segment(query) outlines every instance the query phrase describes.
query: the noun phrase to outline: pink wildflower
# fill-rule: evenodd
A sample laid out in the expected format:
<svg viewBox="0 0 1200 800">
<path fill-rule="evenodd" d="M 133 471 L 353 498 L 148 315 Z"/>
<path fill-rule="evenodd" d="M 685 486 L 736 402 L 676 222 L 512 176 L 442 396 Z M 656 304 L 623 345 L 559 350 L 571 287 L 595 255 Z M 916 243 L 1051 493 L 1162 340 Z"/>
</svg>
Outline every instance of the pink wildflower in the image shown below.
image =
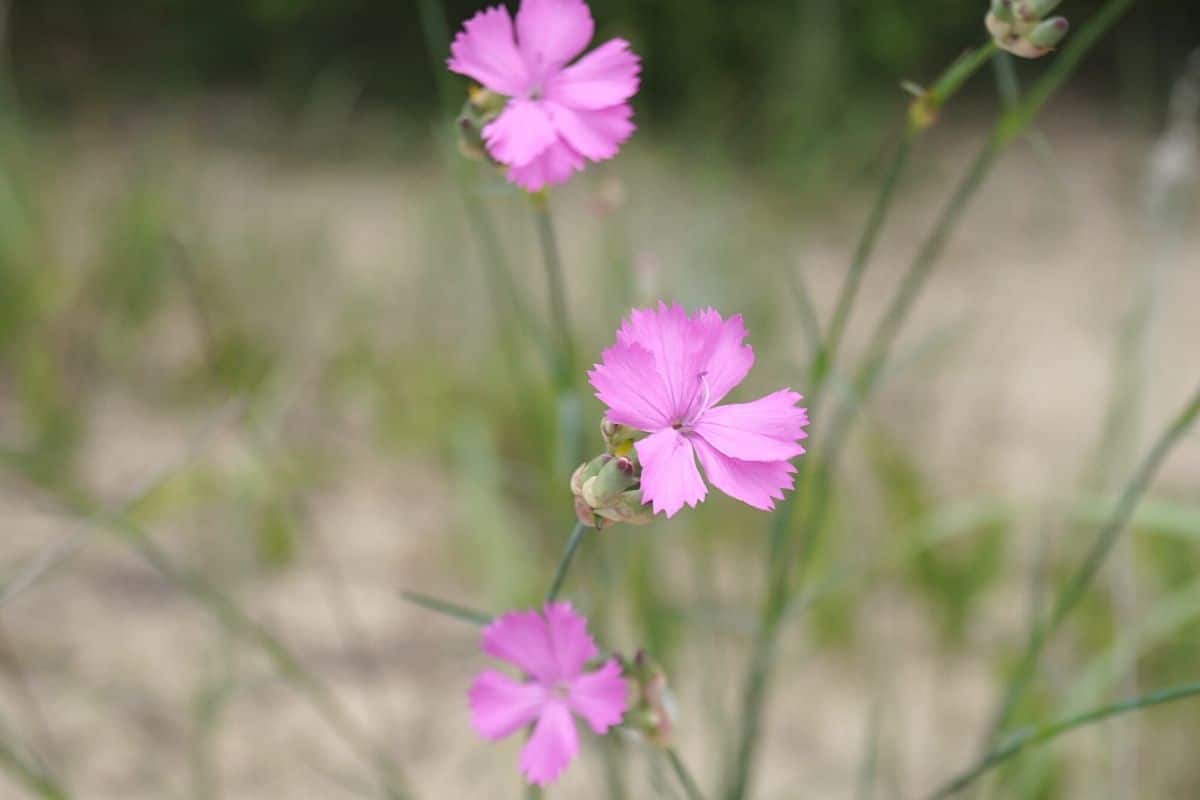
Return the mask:
<svg viewBox="0 0 1200 800">
<path fill-rule="evenodd" d="M 503 112 L 482 130 L 485 143 L 492 157 L 508 167 L 508 181 L 534 193 L 548 184 L 563 184 L 588 161 L 602 161 L 613 157 L 635 129 L 628 100 L 638 91 L 640 62 L 625 39 L 612 39 L 569 66 L 593 38 L 594 21 L 584 0 L 522 0 L 515 24 L 504 6 L 489 7 L 468 21 L 452 43 L 448 69 L 472 78 L 488 89 L 509 99 Z"/>
<path fill-rule="evenodd" d="M 725 493 L 756 508 L 770 511 L 792 486 L 795 469 L 788 460 L 805 452 L 799 441 L 806 438 L 807 409 L 795 407 L 802 397 L 786 388 L 749 403 L 717 405 L 746 376 L 754 361 L 753 349 L 743 343 L 746 333 L 740 314 L 725 320 L 711 308 L 690 316 L 678 305 L 669 307 L 661 302 L 656 310 L 634 310 L 618 331 L 616 344 L 603 352 L 601 361 L 588 375 L 599 399 L 608 407 L 607 420 L 651 434 L 634 443 L 640 465 L 643 502 L 653 504 L 653 512 L 673 516 L 685 504 L 695 507 L 708 493 L 696 464 L 697 456 L 711 484 Z"/>
<path fill-rule="evenodd" d="M 583 671 L 586 663 L 597 656 L 597 647 L 586 629 L 587 620 L 574 612 L 569 602 L 547 604 L 543 611 L 512 612 L 499 617 L 483 630 L 482 647 L 486 654 L 521 669 L 527 679 L 521 682 L 491 669 L 478 674 L 468 694 L 473 728 L 489 741 L 502 738 L 537 722 L 520 755 L 520 768 L 529 783 L 545 786 L 556 779 L 578 752 L 579 744 L 572 712 L 585 720 L 596 734 L 602 734 L 621 721 L 628 705 L 627 685 L 619 662 L 613 657 L 592 673 Z"/>
</svg>

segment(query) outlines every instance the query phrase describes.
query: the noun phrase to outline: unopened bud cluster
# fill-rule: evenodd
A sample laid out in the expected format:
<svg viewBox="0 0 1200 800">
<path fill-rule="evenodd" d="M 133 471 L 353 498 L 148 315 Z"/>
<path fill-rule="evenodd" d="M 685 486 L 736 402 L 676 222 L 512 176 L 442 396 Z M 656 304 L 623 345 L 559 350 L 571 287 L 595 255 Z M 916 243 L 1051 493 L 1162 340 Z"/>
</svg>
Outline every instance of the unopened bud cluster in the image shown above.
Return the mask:
<svg viewBox="0 0 1200 800">
<path fill-rule="evenodd" d="M 607 445 L 605 453 L 581 465 L 572 476 L 570 486 L 575 499 L 575 510 L 580 521 L 591 527 L 604 528 L 621 523 L 636 525 L 647 525 L 654 516 L 650 506 L 644 505 L 640 485 L 641 470 L 633 443 L 641 434 L 624 426 L 615 425 L 606 421 L 601 428 Z"/>
<path fill-rule="evenodd" d="M 482 162 L 495 163 L 484 146 L 483 129 L 503 112 L 507 99 L 489 90 L 478 87 L 472 87 L 456 122 L 458 133 L 458 144 L 461 154 L 468 158 Z"/>
<path fill-rule="evenodd" d="M 675 698 L 669 687 L 665 671 L 643 651 L 639 651 L 632 661 L 624 660 L 624 673 L 629 682 L 632 695 L 623 723 L 625 730 L 654 745 L 664 747 L 671 747 L 677 712 Z"/>
<path fill-rule="evenodd" d="M 991 8 L 984 21 L 997 46 L 1015 55 L 1025 58 L 1038 58 L 1052 51 L 1065 37 L 1069 29 L 1069 21 L 1062 16 L 1046 18 L 1062 0 L 992 0 Z"/>
</svg>

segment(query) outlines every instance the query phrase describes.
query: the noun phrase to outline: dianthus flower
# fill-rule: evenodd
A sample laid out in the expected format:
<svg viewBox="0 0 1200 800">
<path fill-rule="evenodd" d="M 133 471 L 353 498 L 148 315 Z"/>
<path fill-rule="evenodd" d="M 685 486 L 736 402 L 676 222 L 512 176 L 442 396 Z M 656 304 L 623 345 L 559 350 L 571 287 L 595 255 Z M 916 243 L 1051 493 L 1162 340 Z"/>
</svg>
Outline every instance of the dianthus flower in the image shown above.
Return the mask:
<svg viewBox="0 0 1200 800">
<path fill-rule="evenodd" d="M 584 671 L 585 664 L 597 656 L 598 650 L 588 631 L 586 618 L 576 614 L 568 602 L 546 604 L 543 611 L 511 612 L 496 619 L 482 631 L 482 648 L 487 655 L 515 666 L 525 675 L 520 681 L 492 669 L 479 673 L 468 693 L 472 725 L 479 734 L 489 740 L 501 739 L 536 722 L 520 756 L 520 769 L 529 783 L 544 786 L 556 779 L 580 750 L 573 713 L 584 719 L 596 734 L 603 734 L 621 721 L 628 704 L 628 688 L 617 658 L 611 658 L 594 671 Z"/>
<path fill-rule="evenodd" d="M 448 69 L 474 79 L 488 89 L 508 99 L 502 112 L 482 132 L 489 154 L 506 167 L 509 181 L 530 192 L 565 182 L 588 161 L 599 162 L 613 157 L 635 129 L 629 100 L 639 88 L 640 61 L 624 39 L 612 39 L 572 64 L 593 38 L 595 22 L 584 0 L 522 0 L 515 22 L 502 5 L 485 9 L 468 21 L 452 43 Z"/>
<path fill-rule="evenodd" d="M 706 497 L 707 488 L 696 465 L 697 457 L 711 483 L 725 493 L 758 509 L 769 510 L 793 487 L 794 466 L 788 460 L 805 452 L 799 441 L 806 438 L 807 410 L 796 406 L 802 396 L 785 388 L 749 403 L 717 405 L 746 376 L 754 362 L 754 351 L 742 342 L 747 334 L 740 314 L 725 320 L 711 308 L 690 316 L 679 306 L 660 303 L 657 309 L 635 310 L 617 332 L 616 344 L 603 352 L 601 361 L 588 375 L 597 397 L 607 406 L 606 420 L 650 434 L 634 443 L 641 470 L 642 501 L 671 517 L 686 504 L 693 507 Z"/>
</svg>

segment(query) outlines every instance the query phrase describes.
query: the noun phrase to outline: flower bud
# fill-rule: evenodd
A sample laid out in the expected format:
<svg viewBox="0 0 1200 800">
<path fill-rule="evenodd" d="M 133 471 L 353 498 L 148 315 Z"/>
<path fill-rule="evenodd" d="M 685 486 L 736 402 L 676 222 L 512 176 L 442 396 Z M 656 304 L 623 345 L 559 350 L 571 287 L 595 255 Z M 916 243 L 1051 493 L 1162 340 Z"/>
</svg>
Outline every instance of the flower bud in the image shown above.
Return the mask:
<svg viewBox="0 0 1200 800">
<path fill-rule="evenodd" d="M 643 433 L 628 426 L 613 423 L 605 419 L 601 426 L 601 432 L 609 453 L 616 456 L 620 456 L 636 460 L 636 452 L 632 444 L 645 435 Z"/>
<path fill-rule="evenodd" d="M 1069 21 L 1063 17 L 1055 17 L 1039 24 L 1026 38 L 1032 45 L 1049 50 L 1058 45 L 1065 37 L 1069 30 Z"/>
<path fill-rule="evenodd" d="M 1003 40 L 1013 35 L 1013 23 L 1002 19 L 996 13 L 992 12 L 985 17 L 985 24 L 990 34 L 998 44 Z"/>
<path fill-rule="evenodd" d="M 507 102 L 505 97 L 482 87 L 472 86 L 468 92 L 468 103 L 473 111 L 486 123 L 491 121 L 500 115 L 503 111 Z"/>
<path fill-rule="evenodd" d="M 1022 0 L 1017 12 L 1020 17 L 1026 21 L 1041 21 L 1059 5 L 1063 0 Z"/>
<path fill-rule="evenodd" d="M 458 151 L 466 158 L 477 161 L 488 161 L 489 157 L 484 146 L 481 129 L 471 115 L 463 114 L 456 119 L 456 126 L 458 133 Z"/>
<path fill-rule="evenodd" d="M 634 465 L 629 459 L 621 457 L 609 459 L 595 476 L 585 479 L 581 486 L 581 496 L 588 505 L 595 509 L 601 509 L 612 504 L 623 493 L 637 484 Z"/>
<path fill-rule="evenodd" d="M 651 506 L 644 503 L 640 488 L 621 493 L 608 507 L 596 510 L 597 515 L 615 524 L 621 523 L 639 526 L 649 524 L 653 519 L 654 514 Z"/>
<path fill-rule="evenodd" d="M 991 8 L 985 19 L 985 24 L 996 45 L 1000 48 L 1023 58 L 1038 58 L 1052 51 L 1066 35 L 1069 29 L 1069 22 L 1063 16 L 1045 20 L 1045 16 L 1058 6 L 1061 0 L 1017 0 L 1014 6 L 1014 0 L 992 0 Z"/>
<path fill-rule="evenodd" d="M 615 456 L 606 453 L 580 465 L 572 475 L 570 483 L 577 519 L 591 527 L 604 528 L 621 523 L 636 525 L 648 524 L 653 518 L 652 508 L 643 504 L 640 486 L 640 470 L 636 461 L 630 458 Z"/>
<path fill-rule="evenodd" d="M 1014 22 L 1013 0 L 993 0 L 989 17 L 994 17 L 998 23 L 1010 23 Z"/>
<path fill-rule="evenodd" d="M 632 695 L 623 723 L 626 730 L 655 745 L 662 747 L 671 747 L 677 714 L 677 706 L 674 696 L 669 687 L 665 671 L 643 651 L 639 651 L 632 661 L 623 661 L 626 677 L 630 684 Z"/>
</svg>

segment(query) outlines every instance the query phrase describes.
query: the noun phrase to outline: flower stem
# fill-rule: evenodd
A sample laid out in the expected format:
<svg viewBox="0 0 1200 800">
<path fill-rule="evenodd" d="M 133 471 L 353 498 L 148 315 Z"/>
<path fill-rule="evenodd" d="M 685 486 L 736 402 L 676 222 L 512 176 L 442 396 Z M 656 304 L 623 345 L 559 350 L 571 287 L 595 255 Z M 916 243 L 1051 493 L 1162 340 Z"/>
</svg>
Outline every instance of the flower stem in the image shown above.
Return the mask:
<svg viewBox="0 0 1200 800">
<path fill-rule="evenodd" d="M 922 247 L 871 340 L 868 355 L 854 385 L 855 394 L 833 422 L 813 491 L 805 491 L 805 498 L 814 497 L 799 545 L 801 575 L 828 512 L 831 476 L 856 413 L 875 386 L 890 354 L 891 346 L 968 203 L 983 182 L 1003 150 L 1030 125 L 1040 109 L 1069 76 L 1102 35 L 1117 22 L 1135 0 L 1109 0 L 1084 29 L 1073 38 L 1028 96 L 1019 104 L 1003 114 Z M 768 589 L 744 691 L 739 745 L 725 796 L 728 800 L 745 800 L 761 734 L 762 719 L 777 648 L 777 640 L 796 584 L 792 572 L 794 548 L 790 540 L 792 511 L 795 495 L 777 511 L 768 545 L 769 568 Z M 954 63 L 931 89 L 919 96 L 910 111 L 908 135 L 914 135 L 932 124 L 938 110 L 997 50 L 990 43 Z M 828 358 L 820 385 L 814 385 L 813 394 L 816 399 L 835 364 Z M 806 486 L 799 479 L 806 471 L 806 459 L 797 478 L 797 486 Z"/>
<path fill-rule="evenodd" d="M 553 328 L 558 341 L 559 355 L 557 375 L 562 385 L 570 385 L 574 371 L 575 349 L 570 320 L 561 254 L 549 206 L 549 199 L 544 193 L 532 196 L 532 203 L 539 242 L 543 253 L 546 275 L 548 300 Z"/>
<path fill-rule="evenodd" d="M 1123 491 L 1110 518 L 1098 533 L 1085 558 L 1062 591 L 1045 622 L 1034 629 L 1006 691 L 1004 699 L 991 724 L 987 741 L 990 748 L 1008 724 L 1028 688 L 1038 661 L 1049 640 L 1082 599 L 1121 534 L 1127 526 L 1142 497 L 1168 455 L 1200 415 L 1200 387 L 1198 387 L 1187 405 L 1163 432 Z"/>
<path fill-rule="evenodd" d="M 543 192 L 531 197 L 538 237 L 544 257 L 551 322 L 557 342 L 554 366 L 555 383 L 557 388 L 558 450 L 554 470 L 555 474 L 575 467 L 583 458 L 583 442 L 580 398 L 575 386 L 576 352 L 570 319 L 561 254 L 550 211 L 548 196 Z"/>
<path fill-rule="evenodd" d="M 791 568 L 793 547 L 789 546 L 796 500 L 794 495 L 775 512 L 768 544 L 768 588 L 743 694 L 743 710 L 739 743 L 726 793 L 728 800 L 742 800 L 746 797 L 761 730 L 763 710 L 777 647 L 777 639 L 788 604 L 791 591 Z M 838 351 L 863 279 L 895 199 L 895 194 L 915 141 L 924 129 L 909 124 L 892 160 L 859 240 L 839 296 L 828 334 L 818 348 L 810 374 L 812 383 L 810 406 L 819 413 L 825 389 L 834 371 Z M 972 57 L 956 61 L 918 102 L 934 103 L 940 108 L 986 60 L 981 54 L 991 55 L 993 49 L 986 45 L 973 52 Z M 800 465 L 796 478 L 797 492 L 809 488 L 809 463 L 806 458 Z M 815 482 L 818 487 L 825 487 L 823 468 Z M 804 491 L 805 499 L 813 493 Z"/>
<path fill-rule="evenodd" d="M 545 599 L 545 603 L 553 603 L 557 598 L 563 585 L 573 559 L 587 529 L 582 522 L 576 524 L 570 536 L 548 592 Z"/>
<path fill-rule="evenodd" d="M 688 800 L 703 800 L 703 796 L 695 780 L 674 748 L 667 748 L 665 752 L 668 760 L 683 789 Z"/>
<path fill-rule="evenodd" d="M 929 800 L 943 800 L 960 792 L 980 777 L 1030 747 L 1045 743 L 1078 728 L 1124 714 L 1134 712 L 1200 695 L 1200 683 L 1191 683 L 1154 692 L 1068 717 L 1053 723 L 1019 733 L 1008 744 L 989 753 L 961 774 L 930 795 Z"/>
<path fill-rule="evenodd" d="M 836 359 L 845 330 L 863 278 L 893 201 L 896 188 L 907 164 L 914 139 L 913 132 L 906 132 L 891 162 L 855 251 L 854 256 L 838 296 L 828 332 L 814 360 L 811 377 L 814 387 L 823 386 L 828 373 Z"/>
</svg>

